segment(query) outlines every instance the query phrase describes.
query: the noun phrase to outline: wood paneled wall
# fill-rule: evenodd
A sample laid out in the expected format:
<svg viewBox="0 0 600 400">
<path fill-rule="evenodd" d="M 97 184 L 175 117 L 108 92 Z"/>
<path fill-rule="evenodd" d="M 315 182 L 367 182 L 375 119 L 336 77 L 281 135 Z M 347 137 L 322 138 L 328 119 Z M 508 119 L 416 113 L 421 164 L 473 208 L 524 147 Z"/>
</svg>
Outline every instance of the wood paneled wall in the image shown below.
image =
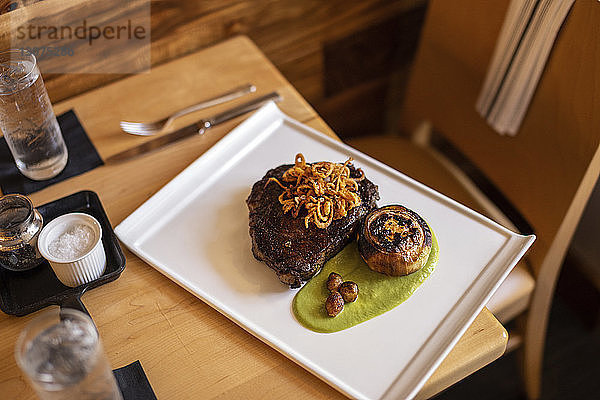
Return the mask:
<svg viewBox="0 0 600 400">
<path fill-rule="evenodd" d="M 382 129 L 390 81 L 395 72 L 402 71 L 411 60 L 427 0 L 205 0 L 199 1 L 151 0 L 151 65 L 157 65 L 193 52 L 237 34 L 246 34 L 254 41 L 284 75 L 325 118 L 343 136 Z M 45 74 L 45 79 L 52 101 L 57 102 L 121 78 L 125 74 Z M 46 0 L 41 3 L 23 6 L 27 0 L 3 0 L 0 6 L 5 11 L 20 7 L 32 10 L 51 10 L 59 14 L 69 1 L 59 0 Z M 106 19 L 131 12 L 129 2 L 122 2 L 121 9 L 106 13 Z M 78 2 L 92 12 L 95 1 Z M 9 25 L 0 22 L 0 29 L 10 29 Z M 7 13 L 16 15 L 21 9 Z"/>
</svg>

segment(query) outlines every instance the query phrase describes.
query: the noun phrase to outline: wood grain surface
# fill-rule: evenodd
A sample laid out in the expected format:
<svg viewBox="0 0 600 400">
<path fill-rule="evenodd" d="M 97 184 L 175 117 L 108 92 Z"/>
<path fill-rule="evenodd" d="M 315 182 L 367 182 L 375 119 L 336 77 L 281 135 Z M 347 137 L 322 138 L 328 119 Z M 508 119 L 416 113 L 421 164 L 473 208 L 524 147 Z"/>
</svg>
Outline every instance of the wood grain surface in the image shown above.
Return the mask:
<svg viewBox="0 0 600 400">
<path fill-rule="evenodd" d="M 109 0 L 110 8 L 104 0 L 47 0 L 31 4 L 0 16 L 0 44 L 9 47 L 11 36 L 16 33 L 11 27 L 17 26 L 19 21 L 63 21 L 75 24 L 79 23 L 75 16 L 112 24 L 131 17 L 148 7 L 151 13 L 151 65 L 156 66 L 191 53 L 225 39 L 240 34 L 248 35 L 296 87 L 301 88 L 302 95 L 311 101 L 317 101 L 323 98 L 324 86 L 323 48 L 325 44 L 351 35 L 363 29 L 380 23 L 413 7 L 423 0 L 353 0 L 349 1 L 335 0 L 324 2 L 316 0 L 215 0 L 182 2 L 175 0 L 139 0 L 127 2 Z M 56 102 L 120 79 L 125 75 L 117 74 L 95 74 L 81 75 L 58 74 L 44 77 L 52 100 Z M 136 54 L 113 51 L 103 53 L 107 63 L 126 66 L 136 63 Z M 60 44 L 69 44 L 69 41 L 61 40 Z M 86 43 L 75 43 L 76 47 Z M 71 20 L 64 15 L 74 16 Z"/>
<path fill-rule="evenodd" d="M 159 399 L 227 398 L 264 399 L 293 397 L 300 399 L 326 399 L 345 398 L 342 394 L 244 330 L 158 272 L 126 250 L 127 267 L 118 280 L 84 294 L 83 301 L 97 325 L 113 369 L 140 360 Z M 285 97 L 279 107 L 293 118 L 335 137 L 333 133 L 308 104 L 248 38 L 238 37 L 153 69 L 151 73 L 133 76 L 55 105 L 57 114 L 73 108 L 103 158 L 145 140 L 126 135 L 118 130 L 118 121 L 122 118 L 137 120 L 152 120 L 164 117 L 174 110 L 246 82 L 253 82 L 258 88 L 257 96 L 277 89 Z M 205 137 L 190 138 L 161 150 L 118 165 L 106 165 L 49 187 L 30 196 L 35 204 L 39 205 L 83 189 L 94 190 L 99 196 L 114 227 L 237 124 L 241 118 L 213 128 Z M 504 351 L 507 339 L 506 331 L 485 308 L 422 390 L 422 396 L 428 397 L 500 356 Z M 2 314 L 0 318 L 0 384 L 3 395 L 11 399 L 31 399 L 35 396 L 14 361 L 13 350 L 17 335 L 34 315 L 19 318 Z M 216 112 L 215 108 L 189 117 L 197 119 Z M 178 121 L 176 128 L 187 121 Z M 247 101 L 248 97 L 236 101 Z"/>
<path fill-rule="evenodd" d="M 44 60 L 42 70 L 52 101 L 57 102 L 125 77 L 125 73 L 159 65 L 238 34 L 247 34 L 296 88 L 319 112 L 342 138 L 397 130 L 397 103 L 403 94 L 426 7 L 426 0 L 330 0 L 326 2 L 311 0 L 227 0 L 215 1 L 139 0 L 124 2 L 120 0 L 18 0 L 10 0 L 0 4 L 0 10 L 15 9 L 0 16 L 0 46 L 15 47 L 20 43 L 11 40 L 19 26 L 28 26 L 31 20 L 35 26 L 78 26 L 85 18 L 89 24 L 117 26 L 131 20 L 135 23 L 141 20 L 151 33 L 151 43 L 116 44 L 98 40 L 90 47 L 85 41 L 64 39 L 47 41 L 47 46 L 71 46 L 78 57 L 60 57 L 56 60 Z M 91 70 L 109 68 L 115 73 L 49 74 L 51 70 L 65 66 Z"/>
</svg>

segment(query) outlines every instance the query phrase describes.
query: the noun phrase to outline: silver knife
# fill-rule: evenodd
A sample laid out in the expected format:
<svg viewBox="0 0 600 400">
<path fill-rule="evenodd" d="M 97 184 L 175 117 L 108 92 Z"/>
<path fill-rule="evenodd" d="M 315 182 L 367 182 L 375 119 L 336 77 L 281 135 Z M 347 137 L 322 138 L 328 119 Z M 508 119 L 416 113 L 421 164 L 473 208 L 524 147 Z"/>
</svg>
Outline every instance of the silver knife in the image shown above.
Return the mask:
<svg viewBox="0 0 600 400">
<path fill-rule="evenodd" d="M 154 139 L 110 156 L 103 161 L 107 164 L 124 161 L 142 154 L 150 152 L 154 150 L 196 134 L 202 135 L 213 126 L 217 125 L 259 108 L 266 103 L 270 101 L 279 102 L 282 98 L 277 92 L 273 92 L 256 99 L 242 104 L 231 109 L 218 114 L 210 118 L 201 120 L 173 132 L 158 137 Z"/>
</svg>

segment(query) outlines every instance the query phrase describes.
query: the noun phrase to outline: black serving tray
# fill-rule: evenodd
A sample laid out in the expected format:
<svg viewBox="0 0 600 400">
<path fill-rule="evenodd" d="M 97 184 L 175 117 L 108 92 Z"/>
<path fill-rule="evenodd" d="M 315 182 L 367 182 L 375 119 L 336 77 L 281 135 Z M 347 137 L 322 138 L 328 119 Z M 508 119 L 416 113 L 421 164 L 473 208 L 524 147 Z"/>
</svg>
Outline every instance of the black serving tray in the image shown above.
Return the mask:
<svg viewBox="0 0 600 400">
<path fill-rule="evenodd" d="M 0 309 L 7 314 L 23 316 L 51 305 L 76 308 L 89 314 L 80 299 L 84 292 L 117 279 L 125 268 L 125 258 L 114 232 L 97 194 L 91 191 L 81 191 L 35 208 L 43 215 L 44 224 L 61 215 L 73 212 L 83 212 L 91 215 L 98 220 L 102 228 L 102 240 L 106 255 L 106 268 L 104 274 L 97 279 L 85 284 L 73 288 L 63 285 L 55 275 L 47 261 L 28 271 L 16 272 L 0 268 Z"/>
</svg>

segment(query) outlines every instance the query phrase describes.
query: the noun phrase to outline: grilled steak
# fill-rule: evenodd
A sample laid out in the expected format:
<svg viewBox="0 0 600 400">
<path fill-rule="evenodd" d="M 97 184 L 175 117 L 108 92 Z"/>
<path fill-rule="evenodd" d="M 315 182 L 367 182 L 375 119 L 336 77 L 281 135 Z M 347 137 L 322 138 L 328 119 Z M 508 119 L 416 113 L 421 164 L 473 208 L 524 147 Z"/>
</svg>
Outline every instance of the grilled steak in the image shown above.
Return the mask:
<svg viewBox="0 0 600 400">
<path fill-rule="evenodd" d="M 267 184 L 269 178 L 274 177 L 281 180 L 284 172 L 294 165 L 289 164 L 277 167 L 268 171 L 264 177 L 253 185 L 250 195 L 246 201 L 249 209 L 249 230 L 252 241 L 252 250 L 255 258 L 266 263 L 277 275 L 280 280 L 292 288 L 297 288 L 316 274 L 326 262 L 336 254 L 355 237 L 362 218 L 370 211 L 376 207 L 376 202 L 379 198 L 378 187 L 367 179 L 360 181 L 358 193 L 362 203 L 349 211 L 346 217 L 334 221 L 325 229 L 318 228 L 315 224 L 310 224 L 306 229 L 304 220 L 305 210 L 296 219 L 289 213 L 284 214 L 278 198 L 282 191 L 281 187 L 272 182 Z M 350 164 L 351 177 L 358 178 L 361 174 Z"/>
</svg>

